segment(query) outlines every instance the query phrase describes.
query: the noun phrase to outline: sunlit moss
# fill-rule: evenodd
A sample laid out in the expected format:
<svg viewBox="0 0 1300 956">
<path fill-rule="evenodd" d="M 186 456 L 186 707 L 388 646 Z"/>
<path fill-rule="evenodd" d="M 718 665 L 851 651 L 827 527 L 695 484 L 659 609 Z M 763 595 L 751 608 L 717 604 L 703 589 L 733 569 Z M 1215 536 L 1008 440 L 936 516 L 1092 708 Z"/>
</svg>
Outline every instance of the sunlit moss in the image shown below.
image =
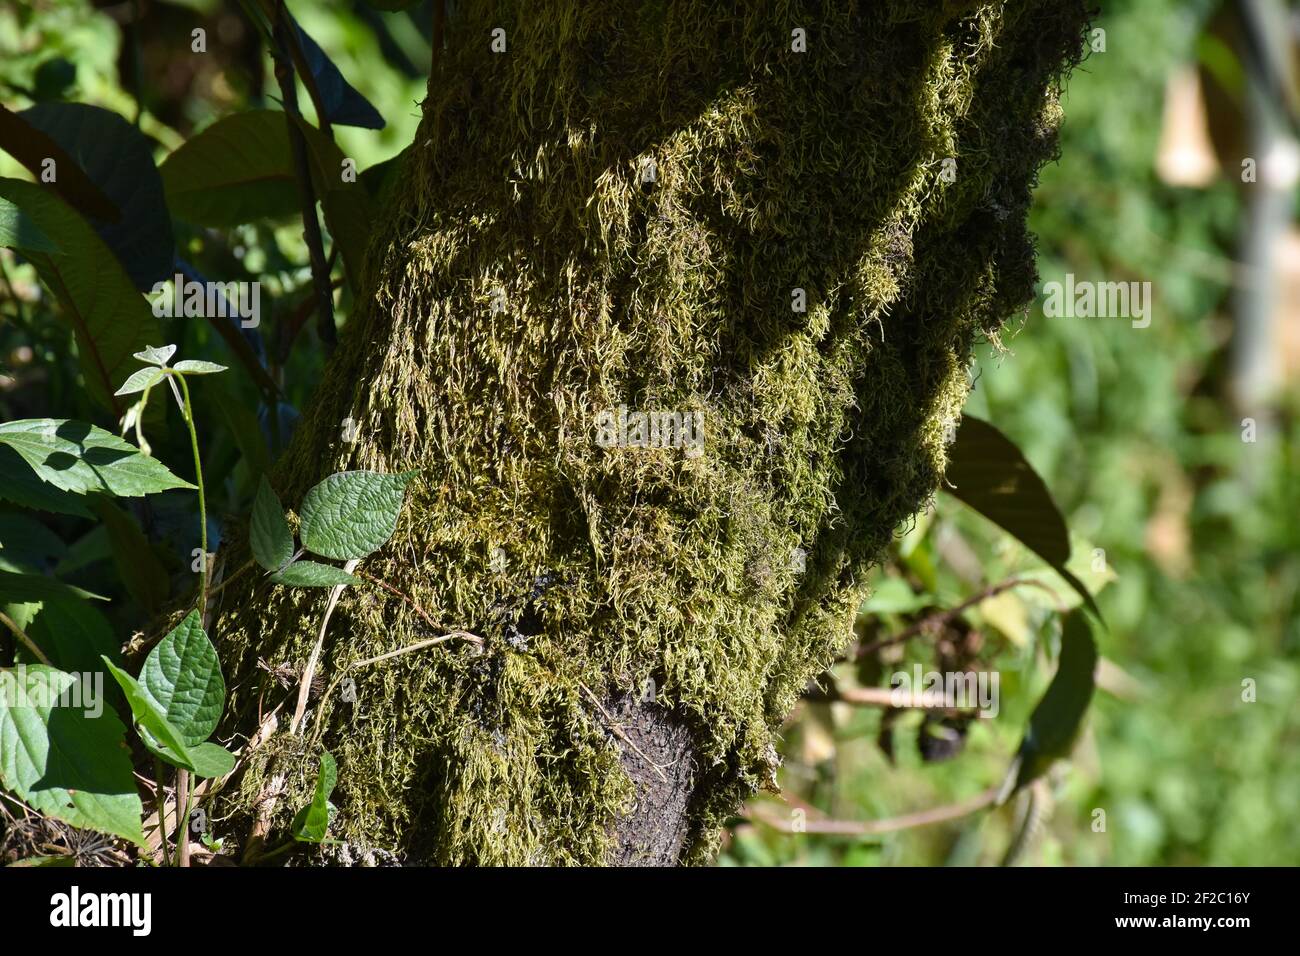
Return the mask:
<svg viewBox="0 0 1300 956">
<path fill-rule="evenodd" d="M 774 773 L 775 733 L 801 691 L 845 643 L 867 570 L 900 522 L 934 493 L 944 465 L 944 433 L 965 400 L 969 349 L 1031 297 L 1035 266 L 1024 219 L 1037 169 L 1053 152 L 1057 78 L 1078 50 L 1085 12 L 1077 1 L 780 3 L 736 13 L 712 2 L 462 4 L 431 86 L 420 131 L 370 257 L 371 300 L 349 324 L 275 482 L 289 504 L 336 468 L 420 469 L 395 539 L 363 567 L 408 594 L 439 623 L 483 635 L 487 647 L 448 643 L 355 670 L 355 704 L 334 693 L 308 714 L 340 761 L 338 833 L 361 844 L 398 848 L 417 861 L 499 863 L 599 862 L 607 851 L 611 824 L 633 798 L 613 739 L 587 696 L 655 688 L 659 701 L 687 718 L 700 755 L 689 859 L 707 859 L 722 821 Z M 255 662 L 302 664 L 313 644 L 323 593 L 231 593 L 217 630 L 243 728 L 282 695 Z M 322 672 L 419 641 L 429 627 L 393 594 L 367 586 L 346 594 L 329 629 Z M 702 415 L 704 451 L 601 447 L 595 440 L 597 415 L 618 406 Z M 315 757 L 284 743 L 264 749 L 240 789 L 245 810 L 262 786 L 270 753 L 295 790 L 279 811 L 281 824 L 309 790 Z M 489 51 L 494 27 L 506 29 L 507 52 Z M 807 53 L 791 51 L 792 29 L 806 30 Z M 356 443 L 344 442 L 341 422 L 358 424 Z"/>
</svg>

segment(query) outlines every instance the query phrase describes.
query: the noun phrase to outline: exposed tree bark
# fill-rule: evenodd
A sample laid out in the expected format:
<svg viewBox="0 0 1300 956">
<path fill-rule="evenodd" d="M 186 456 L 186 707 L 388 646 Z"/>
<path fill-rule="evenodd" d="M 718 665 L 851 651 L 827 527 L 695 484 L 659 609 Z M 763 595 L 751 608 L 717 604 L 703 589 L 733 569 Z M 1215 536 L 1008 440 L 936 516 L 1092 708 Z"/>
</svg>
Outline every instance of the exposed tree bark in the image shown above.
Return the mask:
<svg viewBox="0 0 1300 956">
<path fill-rule="evenodd" d="M 312 696 L 303 738 L 278 733 L 257 751 L 228 800 L 236 819 L 249 822 L 268 781 L 283 776 L 287 792 L 267 816 L 279 828 L 306 798 L 320 746 L 340 758 L 338 835 L 424 863 L 667 863 L 708 860 L 723 822 L 756 787 L 775 785 L 775 733 L 804 687 L 847 642 L 865 571 L 940 482 L 947 434 L 966 396 L 969 350 L 1033 295 L 1033 247 L 1023 227 L 1037 168 L 1054 154 L 1058 78 L 1076 59 L 1087 14 L 1081 0 L 835 2 L 722 5 L 704 1 L 508 2 L 458 4 L 430 82 L 423 120 L 368 261 L 369 298 L 349 323 L 273 484 L 290 507 L 322 476 L 345 467 L 420 471 L 395 539 L 361 568 L 389 582 L 448 630 L 466 629 L 485 642 L 450 641 L 347 671 L 345 667 L 432 636 L 409 602 L 369 584 L 344 593 L 326 635 L 321 673 L 336 689 Z M 256 661 L 301 667 L 313 645 L 325 595 L 249 583 L 226 588 L 215 636 L 233 674 L 234 729 L 251 734 L 259 715 L 296 691 L 278 687 Z M 643 447 L 601 415 L 621 408 L 698 416 L 702 447 Z M 343 420 L 356 422 L 357 441 L 345 442 Z"/>
</svg>

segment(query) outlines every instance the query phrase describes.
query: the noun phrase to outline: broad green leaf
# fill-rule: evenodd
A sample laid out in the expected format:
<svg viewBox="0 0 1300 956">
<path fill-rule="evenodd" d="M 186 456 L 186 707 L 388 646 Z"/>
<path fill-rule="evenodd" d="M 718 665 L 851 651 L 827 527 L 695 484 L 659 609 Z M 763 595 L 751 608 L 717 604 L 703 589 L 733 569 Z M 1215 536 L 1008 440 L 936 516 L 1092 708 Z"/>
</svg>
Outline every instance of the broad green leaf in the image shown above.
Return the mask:
<svg viewBox="0 0 1300 956">
<path fill-rule="evenodd" d="M 288 137 L 286 114 L 276 110 L 250 110 L 226 116 L 188 139 L 162 162 L 160 169 L 172 214 L 195 225 L 224 228 L 258 220 L 287 218 L 301 212 Z"/>
<path fill-rule="evenodd" d="M 189 748 L 193 764 L 193 770 L 196 775 L 203 778 L 217 778 L 225 776 L 234 769 L 236 762 L 235 755 L 214 742 L 208 741 Z"/>
<path fill-rule="evenodd" d="M 178 730 L 172 726 L 163 713 L 134 677 L 104 657 L 103 662 L 123 691 L 142 739 L 150 750 L 170 763 L 188 770 L 194 770 L 192 757 Z"/>
<path fill-rule="evenodd" d="M 1044 483 L 1013 442 L 991 424 L 964 414 L 956 439 L 950 449 L 946 478 L 949 492 L 1002 528 L 1037 554 L 1080 594 L 1090 610 L 1100 618 L 1100 612 L 1086 587 L 1065 566 L 1071 555 L 1069 535 L 1065 521 Z"/>
<path fill-rule="evenodd" d="M 346 80 L 337 66 L 286 10 L 288 21 L 294 31 L 305 62 L 295 64 L 313 102 L 330 123 L 379 130 L 385 126 L 385 122 L 375 107 Z"/>
<path fill-rule="evenodd" d="M 134 497 L 175 488 L 191 489 L 195 486 L 177 477 L 158 461 L 141 453 L 136 447 L 98 427 L 76 421 L 53 419 L 27 419 L 0 424 L 0 444 L 9 446 L 25 459 L 39 477 L 59 489 L 76 493 L 98 492 L 127 497 Z"/>
<path fill-rule="evenodd" d="M 270 580 L 274 583 L 291 586 L 309 586 L 330 587 L 338 585 L 360 584 L 360 579 L 336 567 L 305 560 L 299 560 L 289 565 L 282 570 L 270 575 Z"/>
<path fill-rule="evenodd" d="M 0 246 L 16 249 L 51 253 L 58 252 L 57 247 L 21 209 L 7 199 L 0 199 Z"/>
<path fill-rule="evenodd" d="M 18 603 L 39 602 L 51 599 L 66 599 L 73 598 L 103 600 L 107 598 L 86 591 L 45 575 L 25 573 L 15 573 L 5 570 L 0 570 L 0 603 Z"/>
<path fill-rule="evenodd" d="M 148 732 L 141 732 L 141 740 L 147 750 L 168 764 L 189 770 L 196 776 L 202 778 L 218 778 L 229 774 L 234 768 L 236 760 L 233 754 L 219 745 L 210 741 L 187 747 L 188 762 L 182 760 L 170 749 L 154 740 Z"/>
<path fill-rule="evenodd" d="M 265 569 L 275 571 L 283 567 L 293 555 L 293 537 L 286 520 L 280 502 L 263 475 L 254 502 L 250 522 L 250 547 L 257 562 Z"/>
<path fill-rule="evenodd" d="M 62 251 L 57 254 L 28 251 L 24 253 L 59 303 L 56 314 L 75 334 L 82 373 L 90 395 L 120 418 L 125 406 L 112 394 L 136 367 L 131 355 L 160 338 L 159 321 L 122 266 L 90 225 L 53 192 L 39 184 L 0 178 L 0 197 L 17 205 Z"/>
<path fill-rule="evenodd" d="M 93 503 L 93 507 L 107 531 L 110 548 L 116 568 L 131 597 L 150 615 L 157 613 L 170 595 L 171 583 L 170 577 L 135 518 L 108 499 L 100 498 Z"/>
<path fill-rule="evenodd" d="M 129 753 L 124 742 L 125 728 L 110 707 L 93 716 L 94 709 L 70 704 L 87 704 L 85 697 L 77 701 L 74 676 L 43 665 L 31 665 L 21 670 L 0 671 L 0 784 L 37 811 L 77 827 L 93 828 L 144 845 L 141 823 L 143 810 L 133 776 Z"/>
<path fill-rule="evenodd" d="M 133 357 L 143 362 L 160 367 L 165 367 L 177 350 L 177 346 L 172 344 L 161 346 L 149 346 L 140 352 L 134 353 Z"/>
<path fill-rule="evenodd" d="M 303 842 L 320 843 L 325 839 L 334 810 L 328 799 L 337 782 L 337 767 L 335 758 L 326 750 L 320 757 L 320 766 L 312 803 L 301 809 L 295 817 L 292 827 L 293 839 Z"/>
<path fill-rule="evenodd" d="M 69 546 L 65 556 L 53 569 L 56 576 L 67 576 L 99 561 L 111 560 L 112 554 L 106 527 L 101 524 L 95 526 L 89 531 Z"/>
<path fill-rule="evenodd" d="M 88 518 L 92 515 L 80 495 L 60 489 L 39 478 L 18 453 L 5 444 L 0 443 L 0 498 L 20 506 L 38 511 L 65 514 Z"/>
<path fill-rule="evenodd" d="M 142 392 L 146 389 L 153 387 L 165 377 L 166 373 L 156 367 L 148 367 L 132 373 L 123 384 L 113 394 L 120 396 Z"/>
<path fill-rule="evenodd" d="M 1081 609 L 1064 617 L 1060 653 L 1056 672 L 1043 697 L 1033 711 L 1016 759 L 1014 792 L 1036 779 L 1056 761 L 1068 755 L 1077 737 L 1094 690 L 1098 651 L 1090 620 Z"/>
<path fill-rule="evenodd" d="M 46 170 L 46 160 L 54 160 L 57 173 L 55 181 L 46 187 L 54 191 L 71 207 L 87 217 L 95 217 L 108 221 L 121 221 L 121 212 L 71 155 L 52 137 L 34 126 L 21 116 L 0 103 L 0 148 L 11 155 L 38 180 Z"/>
<path fill-rule="evenodd" d="M 182 360 L 173 366 L 174 370 L 188 374 L 211 374 L 226 371 L 227 367 L 211 362 L 200 360 Z"/>
<path fill-rule="evenodd" d="M 388 474 L 366 471 L 351 471 L 331 475 L 311 489 L 302 504 L 300 536 L 304 547 L 316 554 L 337 559 L 359 559 L 373 552 L 386 543 L 395 531 L 403 503 L 406 485 L 416 473 Z"/>
<path fill-rule="evenodd" d="M 72 156 L 89 177 L 120 210 L 120 217 L 110 221 L 90 219 L 96 233 L 114 254 L 138 291 L 143 291 L 169 275 L 175 248 L 170 214 L 165 203 L 161 179 L 154 163 L 152 141 L 122 116 L 101 107 L 78 103 L 41 103 L 20 112 L 20 117 L 52 138 Z"/>
<path fill-rule="evenodd" d="M 22 513 L 0 513 L 0 547 L 3 551 L 3 557 L 10 561 L 25 565 L 32 569 L 45 568 L 62 558 L 67 549 L 63 541 L 46 526 L 31 515 Z"/>
<path fill-rule="evenodd" d="M 216 651 L 203 630 L 197 610 L 192 612 L 156 645 L 145 660 L 140 677 L 140 686 L 190 748 L 204 742 L 216 728 L 224 708 L 226 689 Z"/>
<path fill-rule="evenodd" d="M 34 642 L 47 656 L 55 666 L 69 673 L 87 673 L 103 670 L 102 656 L 117 661 L 120 657 L 117 638 L 107 618 L 97 608 L 83 600 L 67 597 L 45 599 L 37 615 L 25 630 Z M 28 663 L 35 662 L 26 649 L 19 645 L 18 660 Z"/>
</svg>

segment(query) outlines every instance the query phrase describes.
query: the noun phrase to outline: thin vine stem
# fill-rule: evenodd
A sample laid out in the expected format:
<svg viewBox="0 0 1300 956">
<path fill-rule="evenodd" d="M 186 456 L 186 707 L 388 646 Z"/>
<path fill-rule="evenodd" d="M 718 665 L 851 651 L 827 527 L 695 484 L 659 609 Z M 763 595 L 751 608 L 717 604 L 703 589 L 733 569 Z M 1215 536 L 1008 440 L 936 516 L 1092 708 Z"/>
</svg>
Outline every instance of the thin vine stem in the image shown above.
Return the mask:
<svg viewBox="0 0 1300 956">
<path fill-rule="evenodd" d="M 179 379 L 184 401 L 184 414 L 190 437 L 199 501 L 201 549 L 199 597 L 199 610 L 201 620 L 206 614 L 208 570 L 207 533 L 205 491 L 199 447 L 194 421 L 191 397 L 186 379 L 183 374 L 172 372 L 175 377 Z"/>
</svg>

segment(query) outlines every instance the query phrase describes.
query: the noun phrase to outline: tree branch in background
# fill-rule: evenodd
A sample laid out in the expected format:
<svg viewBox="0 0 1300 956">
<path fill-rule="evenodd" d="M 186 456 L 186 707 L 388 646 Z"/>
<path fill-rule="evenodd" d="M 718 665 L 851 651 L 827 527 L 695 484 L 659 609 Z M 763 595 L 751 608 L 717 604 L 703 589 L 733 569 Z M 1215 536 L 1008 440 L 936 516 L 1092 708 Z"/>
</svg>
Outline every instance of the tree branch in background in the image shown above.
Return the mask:
<svg viewBox="0 0 1300 956">
<path fill-rule="evenodd" d="M 953 608 L 940 611 L 925 617 L 895 635 L 863 645 L 857 645 L 848 652 L 847 659 L 859 660 L 883 648 L 901 643 L 955 619 L 971 608 L 1002 593 L 1021 586 L 1037 587 L 1048 592 L 1059 604 L 1059 596 L 1051 586 L 1042 581 L 1031 578 L 1013 578 L 990 586 Z"/>
<path fill-rule="evenodd" d="M 317 298 L 317 331 L 327 353 L 332 352 L 337 342 L 329 269 L 324 250 L 323 239 L 316 211 L 316 198 L 311 176 L 307 142 L 297 122 L 302 118 L 298 108 L 296 83 L 291 54 L 292 46 L 296 46 L 284 7 L 281 1 L 276 6 L 276 18 L 273 26 L 275 73 L 281 92 L 301 200 L 304 237 L 308 247 L 313 283 Z"/>
</svg>

